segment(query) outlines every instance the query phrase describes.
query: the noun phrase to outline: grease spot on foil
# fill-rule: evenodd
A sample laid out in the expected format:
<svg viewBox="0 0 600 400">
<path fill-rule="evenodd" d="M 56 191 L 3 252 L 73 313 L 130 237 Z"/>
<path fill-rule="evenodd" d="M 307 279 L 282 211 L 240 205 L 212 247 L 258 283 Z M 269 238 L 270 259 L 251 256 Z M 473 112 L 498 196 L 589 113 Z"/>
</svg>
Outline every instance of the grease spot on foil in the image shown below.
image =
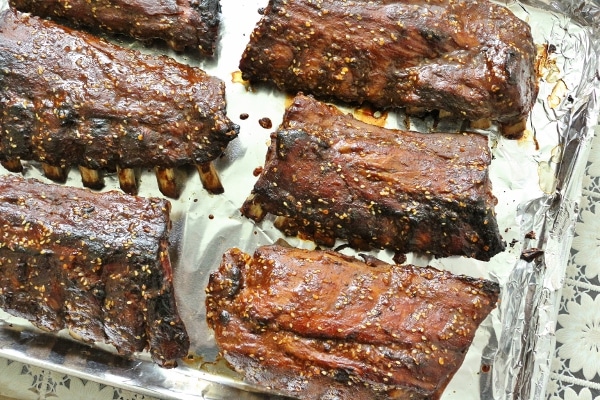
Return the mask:
<svg viewBox="0 0 600 400">
<path fill-rule="evenodd" d="M 243 85 L 247 91 L 251 91 L 251 86 L 249 81 L 243 79 L 242 76 L 242 71 L 238 70 L 231 73 L 232 79 L 231 78 L 232 83 L 238 83 Z"/>
<path fill-rule="evenodd" d="M 551 152 L 551 156 L 549 161 L 543 161 L 538 164 L 539 187 L 544 193 L 549 194 L 553 193 L 556 189 L 557 184 L 556 173 L 556 169 L 562 158 L 562 146 L 555 146 Z"/>
<path fill-rule="evenodd" d="M 553 109 L 558 107 L 566 96 L 568 92 L 567 84 L 562 80 L 558 80 L 554 86 L 551 93 L 548 97 L 548 103 L 549 107 Z"/>
<path fill-rule="evenodd" d="M 241 375 L 229 368 L 227 361 L 220 355 L 214 362 L 208 361 L 202 362 L 198 365 L 198 369 L 209 373 L 213 375 L 224 377 L 228 377 L 236 379 L 241 380 Z"/>
<path fill-rule="evenodd" d="M 544 79 L 548 83 L 556 83 L 562 78 L 562 74 L 558 66 L 555 54 L 556 52 L 556 46 L 552 44 L 537 45 L 536 71 L 539 77 Z"/>
<path fill-rule="evenodd" d="M 535 151 L 539 151 L 540 147 L 534 132 L 528 129 L 525 129 L 522 135 L 517 141 L 520 146 L 530 146 L 532 145 Z"/>
<path fill-rule="evenodd" d="M 369 107 L 361 107 L 354 110 L 353 114 L 355 118 L 363 122 L 367 123 L 381 127 L 384 127 L 386 124 L 388 113 L 384 111 L 375 110 Z"/>
</svg>

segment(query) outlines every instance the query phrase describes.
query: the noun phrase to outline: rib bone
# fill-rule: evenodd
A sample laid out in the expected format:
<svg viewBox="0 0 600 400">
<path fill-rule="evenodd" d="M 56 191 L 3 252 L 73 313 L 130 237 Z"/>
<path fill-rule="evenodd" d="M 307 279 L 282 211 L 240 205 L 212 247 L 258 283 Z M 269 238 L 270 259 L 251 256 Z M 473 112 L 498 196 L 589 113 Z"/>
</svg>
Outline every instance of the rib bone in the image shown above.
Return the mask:
<svg viewBox="0 0 600 400">
<path fill-rule="evenodd" d="M 181 186 L 178 181 L 177 175 L 177 171 L 175 169 L 171 168 L 156 167 L 155 172 L 159 189 L 165 196 L 173 198 L 178 198 L 181 193 Z"/>
<path fill-rule="evenodd" d="M 9 171 L 12 172 L 17 172 L 19 173 L 23 171 L 23 167 L 19 158 L 15 158 L 17 159 L 11 159 L 4 161 L 0 162 L 1 165 Z"/>
<path fill-rule="evenodd" d="M 0 14 L 0 160 L 17 159 L 40 162 L 67 169 L 78 166 L 105 172 L 116 171 L 117 167 L 146 169 L 182 167 L 208 163 L 220 157 L 226 147 L 239 133 L 239 127 L 226 116 L 225 82 L 200 69 L 163 56 L 146 54 L 102 41 L 96 36 L 10 9 Z M 63 181 L 62 171 L 50 168 L 49 176 Z M 110 60 L 108 66 L 97 60 Z"/>
<path fill-rule="evenodd" d="M 120 188 L 126 193 L 132 195 L 136 195 L 138 192 L 138 175 L 134 169 L 130 168 L 119 168 L 118 166 L 117 171 L 119 180 Z"/>
<path fill-rule="evenodd" d="M 522 119 L 516 123 L 509 125 L 502 125 L 501 130 L 503 135 L 510 139 L 519 139 L 523 136 L 524 130 L 525 132 L 527 122 L 526 119 Z"/>
<path fill-rule="evenodd" d="M 66 168 L 58 166 L 53 166 L 46 163 L 42 163 L 42 168 L 45 176 L 50 179 L 56 182 L 63 183 L 66 181 L 68 175 L 68 171 Z"/>
<path fill-rule="evenodd" d="M 212 162 L 201 164 L 196 166 L 199 173 L 201 181 L 205 189 L 211 193 L 216 194 L 220 194 L 224 192 L 224 190 L 217 172 Z"/>
</svg>

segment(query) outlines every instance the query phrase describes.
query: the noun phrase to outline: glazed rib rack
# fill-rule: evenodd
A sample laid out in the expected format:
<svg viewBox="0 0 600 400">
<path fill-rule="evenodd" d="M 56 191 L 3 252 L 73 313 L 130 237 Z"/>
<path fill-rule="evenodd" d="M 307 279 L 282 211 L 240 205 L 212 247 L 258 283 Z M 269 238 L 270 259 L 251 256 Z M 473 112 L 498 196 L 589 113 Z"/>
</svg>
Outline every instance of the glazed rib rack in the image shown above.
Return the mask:
<svg viewBox="0 0 600 400">
<path fill-rule="evenodd" d="M 79 26 L 110 33 L 122 33 L 143 41 L 162 40 L 175 50 L 180 51 L 191 49 L 209 57 L 214 55 L 218 39 L 220 19 L 220 0 L 185 1 L 139 1 L 105 0 L 96 1 L 76 0 L 65 1 L 53 0 L 10 0 L 10 5 L 23 12 L 29 12 L 42 17 L 49 17 L 61 22 L 67 22 L 71 25 Z"/>
<path fill-rule="evenodd" d="M 215 338 L 225 359 L 250 382 L 303 399 L 438 399 L 462 363 L 479 325 L 495 307 L 499 294 L 499 286 L 495 282 L 455 275 L 429 267 L 417 267 L 410 265 L 393 265 L 367 257 L 366 262 L 331 251 L 303 250 L 274 245 L 260 247 L 252 255 L 235 248 L 227 251 L 218 270 L 212 273 L 207 288 L 206 304 L 208 325 L 215 331 Z"/>
<path fill-rule="evenodd" d="M 267 82 L 293 95 L 300 91 L 325 100 L 333 99 L 354 104 L 367 104 L 379 109 L 404 108 L 411 110 L 439 110 L 454 117 L 479 122 L 484 119 L 501 123 L 505 136 L 517 137 L 522 134 L 528 114 L 537 96 L 538 86 L 535 67 L 536 51 L 529 25 L 505 7 L 483 0 L 394 0 L 374 1 L 364 0 L 346 1 L 270 0 L 253 32 L 239 64 L 243 78 L 253 83 Z"/>
<path fill-rule="evenodd" d="M 14 172 L 22 171 L 21 160 L 41 161 L 45 176 L 56 181 L 64 181 L 70 168 L 76 166 L 80 169 L 84 185 L 94 188 L 103 187 L 103 173 L 117 171 L 122 189 L 129 193 L 136 193 L 138 188 L 137 178 L 141 169 L 156 169 L 160 189 L 167 197 L 178 197 L 181 187 L 177 180 L 176 168 L 195 164 L 205 189 L 216 194 L 224 191 L 212 161 L 221 156 L 229 142 L 237 136 L 239 129 L 226 115 L 225 87 L 223 81 L 206 73 L 200 69 L 181 64 L 165 56 L 144 55 L 137 51 L 125 49 L 85 33 L 76 31 L 39 18 L 8 9 L 0 17 L 0 160 L 5 168 Z"/>
<path fill-rule="evenodd" d="M 68 329 L 73 336 L 86 342 L 104 342 L 114 345 L 120 354 L 129 356 L 147 349 L 154 361 L 164 367 L 174 367 L 177 359 L 187 356 L 189 338 L 183 322 L 178 313 L 172 278 L 173 274 L 170 262 L 168 235 L 170 227 L 170 203 L 165 199 L 130 196 L 117 191 L 98 193 L 89 190 L 45 183 L 15 175 L 0 176 L 0 307 L 6 312 L 28 320 L 38 327 L 53 332 Z"/>
<path fill-rule="evenodd" d="M 413 252 L 441 257 L 461 255 L 487 261 L 506 247 L 498 231 L 495 210 L 497 199 L 493 194 L 488 169 L 492 160 L 487 137 L 476 133 L 421 133 L 387 129 L 365 123 L 309 96 L 298 95 L 286 111 L 281 126 L 272 135 L 264 167 L 251 193 L 241 208 L 242 214 L 260 223 L 268 213 L 276 216 L 275 225 L 286 234 L 312 240 L 321 245 L 334 246 L 337 238 L 358 249 L 388 249 L 398 253 Z"/>
</svg>

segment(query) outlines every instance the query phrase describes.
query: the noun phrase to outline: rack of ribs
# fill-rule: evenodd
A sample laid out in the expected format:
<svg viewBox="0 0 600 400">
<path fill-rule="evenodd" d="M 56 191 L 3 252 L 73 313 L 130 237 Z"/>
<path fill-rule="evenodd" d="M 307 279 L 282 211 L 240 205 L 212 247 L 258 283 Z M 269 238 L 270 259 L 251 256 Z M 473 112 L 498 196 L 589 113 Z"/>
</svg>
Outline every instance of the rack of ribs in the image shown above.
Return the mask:
<svg viewBox="0 0 600 400">
<path fill-rule="evenodd" d="M 333 106 L 322 103 L 309 96 L 298 95 L 286 111 L 281 126 L 272 135 L 264 167 L 251 193 L 241 207 L 242 214 L 260 223 L 268 213 L 278 216 L 274 224 L 286 234 L 313 240 L 319 245 L 334 246 L 336 238 L 347 240 L 352 247 L 363 250 L 374 248 L 389 249 L 398 253 L 416 252 L 440 257 L 461 255 L 486 261 L 506 248 L 499 232 L 494 209 L 497 199 L 492 193 L 488 169 L 491 159 L 487 136 L 471 133 L 435 133 L 427 134 L 382 128 L 365 123 L 343 113 Z"/>
<path fill-rule="evenodd" d="M 185 165 L 196 165 L 205 189 L 218 194 L 224 190 L 212 161 L 221 156 L 228 143 L 238 135 L 239 128 L 226 116 L 225 83 L 199 69 L 178 63 L 168 57 L 144 55 L 136 51 L 122 48 L 97 38 L 18 11 L 8 10 L 0 14 L 0 163 L 14 173 L 22 170 L 21 160 L 40 161 L 48 178 L 64 182 L 70 167 L 78 165 L 85 185 L 94 188 L 103 187 L 103 172 L 118 170 L 122 190 L 133 194 L 137 192 L 137 171 L 143 168 L 156 168 L 160 190 L 167 196 L 178 197 L 180 188 L 175 169 Z"/>
<path fill-rule="evenodd" d="M 194 49 L 204 56 L 210 57 L 214 55 L 219 32 L 220 0 L 210 0 L 154 1 L 150 2 L 144 1 L 103 0 L 96 1 L 76 0 L 63 1 L 55 0 L 9 0 L 10 6 L 24 12 L 29 12 L 42 17 L 49 17 L 61 22 L 110 33 L 124 34 L 143 41 L 161 40 L 167 43 L 172 49 L 179 51 Z"/>
<path fill-rule="evenodd" d="M 281 90 L 295 94 L 299 91 L 327 100 L 334 99 L 355 104 L 366 103 L 381 109 L 404 107 L 412 109 L 440 110 L 462 119 L 477 121 L 485 119 L 503 124 L 505 135 L 519 137 L 522 133 L 527 116 L 537 96 L 538 85 L 535 67 L 536 50 L 529 25 L 501 6 L 485 1 L 451 0 L 387 0 L 375 2 L 366 0 L 344 1 L 270 0 L 252 35 L 239 64 L 244 79 L 252 83 L 269 82 Z"/>
<path fill-rule="evenodd" d="M 485 280 L 456 275 L 429 267 L 420 268 L 410 265 L 392 265 L 366 256 L 366 262 L 331 251 L 304 250 L 272 245 L 258 248 L 252 256 L 234 248 L 225 253 L 219 269 L 211 274 L 206 292 L 207 318 L 223 357 L 250 382 L 303 399 L 339 398 L 366 399 L 438 399 L 462 363 L 479 325 L 495 307 L 499 294 L 498 284 Z"/>
<path fill-rule="evenodd" d="M 128 356 L 148 348 L 154 361 L 164 367 L 174 367 L 177 359 L 187 355 L 189 340 L 184 324 L 178 314 L 173 286 L 168 243 L 170 203 L 164 199 L 130 196 L 115 191 L 102 193 L 45 183 L 15 175 L 0 177 L 0 307 L 8 313 L 27 319 L 39 328 L 55 332 L 66 328 L 77 338 L 87 342 L 106 342 L 115 346 L 119 353 Z"/>
</svg>

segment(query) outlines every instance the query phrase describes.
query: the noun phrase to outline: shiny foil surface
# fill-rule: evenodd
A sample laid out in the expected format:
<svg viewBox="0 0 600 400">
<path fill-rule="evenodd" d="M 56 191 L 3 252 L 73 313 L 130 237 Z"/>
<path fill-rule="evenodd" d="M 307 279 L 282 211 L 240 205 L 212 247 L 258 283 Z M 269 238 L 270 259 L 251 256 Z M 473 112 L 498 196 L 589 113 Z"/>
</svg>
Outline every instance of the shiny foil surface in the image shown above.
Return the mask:
<svg viewBox="0 0 600 400">
<path fill-rule="evenodd" d="M 558 306 L 581 193 L 581 179 L 598 119 L 600 104 L 600 5 L 595 1 L 553 1 L 539 0 L 502 3 L 531 25 L 539 56 L 540 91 L 522 139 L 512 140 L 502 137 L 494 126 L 480 132 L 488 136 L 493 158 L 490 170 L 500 231 L 508 248 L 487 262 L 457 257 L 436 259 L 410 254 L 406 262 L 418 265 L 429 265 L 461 274 L 490 279 L 501 284 L 501 302 L 481 326 L 462 366 L 444 393 L 442 399 L 543 399 L 549 376 Z M 241 215 L 239 209 L 251 190 L 264 163 L 270 133 L 278 127 L 290 97 L 269 88 L 248 86 L 241 78 L 238 68 L 239 60 L 266 0 L 222 0 L 221 31 L 216 58 L 209 60 L 121 40 L 116 43 L 148 53 L 165 53 L 183 63 L 199 67 L 225 81 L 227 90 L 228 116 L 240 126 L 240 134 L 215 164 L 225 190 L 223 195 L 210 194 L 204 190 L 194 169 L 184 170 L 185 186 L 179 199 L 172 200 L 171 260 L 174 266 L 174 282 L 179 309 L 191 338 L 191 354 L 174 369 L 166 370 L 154 365 L 144 352 L 129 360 L 118 357 L 110 346 L 100 344 L 91 346 L 73 341 L 65 331 L 55 335 L 40 332 L 25 321 L 1 313 L 0 355 L 6 357 L 160 398 L 181 399 L 257 399 L 276 396 L 263 388 L 249 386 L 219 358 L 214 339 L 205 322 L 204 293 L 209 274 L 217 268 L 224 251 L 235 246 L 251 254 L 257 246 L 272 243 L 284 236 L 273 225 L 272 217 L 257 225 Z M 371 121 L 392 128 L 421 130 L 458 130 L 461 121 L 422 119 L 391 112 L 369 117 Z M 141 177 L 140 196 L 161 196 L 152 172 L 145 171 Z M 37 163 L 25 163 L 24 175 L 47 181 Z M 77 171 L 72 170 L 66 185 L 81 187 L 81 179 Z M 291 245 L 313 249 L 314 243 L 292 238 L 285 238 Z M 106 190 L 119 189 L 117 176 L 105 177 Z M 521 255 L 538 248 L 542 255 L 526 262 Z M 373 255 L 391 263 L 392 253 L 377 250 Z M 341 107 L 361 119 L 365 111 Z M 7 7 L 6 0 L 0 0 L 0 9 Z M 0 175 L 9 173 L 0 167 Z"/>
</svg>

